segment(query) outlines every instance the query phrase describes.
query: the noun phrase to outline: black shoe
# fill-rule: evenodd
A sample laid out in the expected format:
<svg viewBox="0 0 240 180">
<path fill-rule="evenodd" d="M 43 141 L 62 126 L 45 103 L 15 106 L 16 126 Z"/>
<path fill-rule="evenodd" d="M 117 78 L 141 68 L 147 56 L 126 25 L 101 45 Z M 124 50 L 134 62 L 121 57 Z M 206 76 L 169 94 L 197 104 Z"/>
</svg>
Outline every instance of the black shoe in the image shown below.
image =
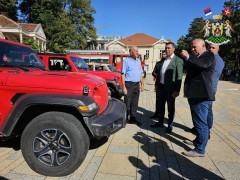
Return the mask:
<svg viewBox="0 0 240 180">
<path fill-rule="evenodd" d="M 169 127 L 165 130 L 165 133 L 169 134 L 172 133 L 172 129 L 173 128 Z"/>
<path fill-rule="evenodd" d="M 160 127 L 164 127 L 164 125 L 160 123 L 157 123 L 153 125 L 150 125 L 150 127 L 155 127 L 153 128 Z"/>
</svg>

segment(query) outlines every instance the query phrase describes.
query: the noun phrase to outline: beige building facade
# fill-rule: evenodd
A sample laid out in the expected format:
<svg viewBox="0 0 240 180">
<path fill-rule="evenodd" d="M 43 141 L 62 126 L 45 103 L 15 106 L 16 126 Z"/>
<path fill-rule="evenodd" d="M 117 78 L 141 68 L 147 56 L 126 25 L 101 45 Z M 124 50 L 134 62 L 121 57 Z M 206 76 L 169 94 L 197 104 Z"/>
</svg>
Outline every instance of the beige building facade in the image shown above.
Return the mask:
<svg viewBox="0 0 240 180">
<path fill-rule="evenodd" d="M 165 46 L 168 41 L 163 38 L 159 39 L 150 36 L 142 33 L 138 33 L 131 36 L 118 40 L 114 40 L 110 42 L 105 45 L 107 50 L 114 51 L 120 50 L 127 54 L 128 54 L 130 46 L 137 46 L 139 54 L 141 54 L 143 59 L 145 60 L 145 70 L 150 73 L 151 73 L 157 61 L 159 61 L 162 57 L 162 52 L 165 48 Z"/>
<path fill-rule="evenodd" d="M 0 38 L 3 38 L 15 41 L 19 41 L 19 42 L 23 43 L 24 39 L 27 38 L 32 38 L 37 42 L 39 47 L 39 51 L 46 51 L 46 37 L 42 27 L 41 24 L 23 23 L 18 23 L 10 19 L 3 15 L 0 15 Z"/>
</svg>

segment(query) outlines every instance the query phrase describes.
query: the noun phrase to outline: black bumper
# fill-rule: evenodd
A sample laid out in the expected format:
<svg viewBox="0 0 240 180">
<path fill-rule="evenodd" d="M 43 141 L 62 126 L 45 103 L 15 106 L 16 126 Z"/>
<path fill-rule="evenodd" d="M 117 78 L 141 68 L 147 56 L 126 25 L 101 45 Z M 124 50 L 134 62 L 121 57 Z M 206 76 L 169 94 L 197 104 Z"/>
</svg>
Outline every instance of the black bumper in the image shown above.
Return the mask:
<svg viewBox="0 0 240 180">
<path fill-rule="evenodd" d="M 97 137 L 108 136 L 118 131 L 122 128 L 126 126 L 126 107 L 124 103 L 119 100 L 112 98 L 109 102 L 109 103 L 106 109 L 102 114 L 92 121 L 91 126 L 93 136 Z"/>
</svg>

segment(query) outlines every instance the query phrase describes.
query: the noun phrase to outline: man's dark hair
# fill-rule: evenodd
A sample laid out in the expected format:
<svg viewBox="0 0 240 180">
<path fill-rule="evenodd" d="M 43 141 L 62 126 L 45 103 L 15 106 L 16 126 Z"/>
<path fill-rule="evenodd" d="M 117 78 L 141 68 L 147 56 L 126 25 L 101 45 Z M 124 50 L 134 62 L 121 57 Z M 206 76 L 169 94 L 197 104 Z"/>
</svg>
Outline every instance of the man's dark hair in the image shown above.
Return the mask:
<svg viewBox="0 0 240 180">
<path fill-rule="evenodd" d="M 176 48 L 175 44 L 172 42 L 168 42 L 167 41 L 166 46 L 168 45 L 172 45 L 172 47 Z"/>
<path fill-rule="evenodd" d="M 162 53 L 166 53 L 166 50 L 162 50 Z"/>
</svg>

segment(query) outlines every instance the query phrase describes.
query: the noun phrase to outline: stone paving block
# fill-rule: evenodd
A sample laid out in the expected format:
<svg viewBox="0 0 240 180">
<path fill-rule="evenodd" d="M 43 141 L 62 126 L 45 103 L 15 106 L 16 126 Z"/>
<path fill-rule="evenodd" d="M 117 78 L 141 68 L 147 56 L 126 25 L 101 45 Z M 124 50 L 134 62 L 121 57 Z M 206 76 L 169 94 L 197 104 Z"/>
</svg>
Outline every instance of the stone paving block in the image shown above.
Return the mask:
<svg viewBox="0 0 240 180">
<path fill-rule="evenodd" d="M 1 156 L 0 157 L 0 162 L 1 162 L 7 159 L 12 156 L 16 153 L 14 150 L 10 149 L 9 151 L 5 151 L 7 152 L 5 153 Z"/>
<path fill-rule="evenodd" d="M 116 153 L 127 154 L 133 156 L 137 156 L 138 154 L 138 147 L 128 147 L 114 146 L 110 146 L 108 150 L 109 153 Z"/>
<path fill-rule="evenodd" d="M 239 156 L 229 145 L 222 141 L 218 142 L 217 141 L 213 141 L 207 145 L 206 151 L 209 157 L 214 161 L 221 161 L 232 162 L 236 162 L 240 163 L 240 159 Z"/>
<path fill-rule="evenodd" d="M 10 148 L 1 148 L 0 146 L 0 159 L 1 161 L 1 157 L 10 152 L 10 151 L 14 151 Z"/>
<path fill-rule="evenodd" d="M 34 176 L 23 174 L 14 173 L 10 173 L 6 175 L 5 178 L 12 180 L 43 180 L 46 178 L 43 176 Z"/>
<path fill-rule="evenodd" d="M 137 159 L 139 159 L 134 157 L 129 157 L 129 155 L 112 153 L 107 153 L 104 158 L 102 162 L 98 172 L 101 173 L 111 174 L 115 175 L 132 176 L 136 176 L 137 163 Z"/>
<path fill-rule="evenodd" d="M 125 136 L 127 137 L 119 138 L 116 137 L 112 140 L 111 145 L 120 146 L 125 146 L 134 147 L 138 147 L 138 141 L 137 141 L 131 136 Z"/>
<path fill-rule="evenodd" d="M 1 162 L 0 170 L 0 174 L 1 176 L 1 171 L 2 171 L 6 168 L 15 161 L 13 160 L 5 160 Z"/>
<path fill-rule="evenodd" d="M 83 173 L 81 177 L 81 179 L 87 179 L 85 180 L 94 179 L 95 176 L 102 161 L 103 157 L 94 157 L 91 161 L 88 166 Z"/>
<path fill-rule="evenodd" d="M 239 148 L 240 148 L 240 141 L 234 137 L 232 136 L 227 136 L 228 139 L 235 145 Z M 239 129 L 239 131 L 240 131 L 240 130 Z"/>
<path fill-rule="evenodd" d="M 12 172 L 16 174 L 28 175 L 31 176 L 42 176 L 32 170 L 27 164 L 24 160 L 24 162 L 15 168 Z"/>
<path fill-rule="evenodd" d="M 15 153 L 14 153 L 6 159 L 10 160 L 15 160 L 19 159 L 22 155 L 22 152 L 20 151 L 15 151 Z"/>
<path fill-rule="evenodd" d="M 222 174 L 223 174 L 225 179 L 231 179 L 236 180 L 240 179 L 239 173 L 240 171 L 240 165 L 239 163 L 229 162 L 220 161 L 216 161 L 216 165 Z"/>
<path fill-rule="evenodd" d="M 137 179 L 135 177 L 125 176 L 116 175 L 108 174 L 101 173 L 97 173 L 97 174 L 94 179 L 95 180 L 133 180 Z"/>
<path fill-rule="evenodd" d="M 8 174 L 11 170 L 12 171 L 18 166 L 22 163 L 24 162 L 24 158 L 22 157 L 20 157 L 20 158 L 12 162 L 12 164 L 10 164 L 4 169 L 0 172 L 1 176 L 2 175 Z"/>
<path fill-rule="evenodd" d="M 204 157 L 195 158 L 187 157 L 183 155 L 180 155 L 180 154 L 176 156 L 179 164 L 179 167 L 197 167 L 195 168 L 201 167 L 205 169 L 208 169 L 217 170 L 217 168 L 215 164 L 209 156 L 207 155 Z"/>
<path fill-rule="evenodd" d="M 96 150 L 95 156 L 104 156 L 106 154 L 107 150 L 108 149 L 110 144 L 111 144 L 112 138 L 113 140 L 114 135 L 113 135 L 111 136 L 110 136 L 107 142 L 101 146 Z"/>
<path fill-rule="evenodd" d="M 85 161 L 85 159 L 82 164 L 80 166 L 74 173 L 75 175 L 79 176 L 83 175 L 82 174 L 86 169 L 90 163 L 90 159 L 89 161 Z"/>
</svg>

